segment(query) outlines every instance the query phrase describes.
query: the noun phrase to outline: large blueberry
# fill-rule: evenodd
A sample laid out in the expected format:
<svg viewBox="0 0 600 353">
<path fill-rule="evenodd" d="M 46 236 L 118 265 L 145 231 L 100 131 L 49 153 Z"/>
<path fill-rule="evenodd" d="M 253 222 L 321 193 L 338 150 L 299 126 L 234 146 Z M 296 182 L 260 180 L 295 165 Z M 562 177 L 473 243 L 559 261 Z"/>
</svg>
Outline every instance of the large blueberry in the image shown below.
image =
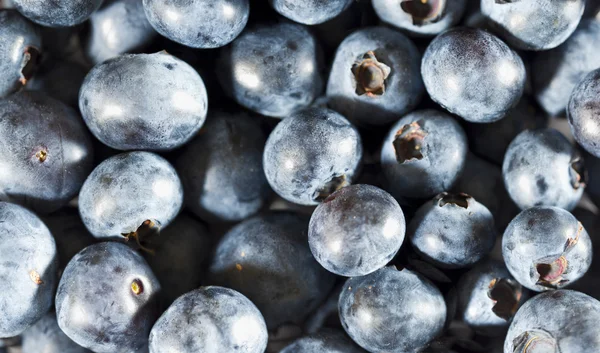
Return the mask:
<svg viewBox="0 0 600 353">
<path fill-rule="evenodd" d="M 340 331 L 331 329 L 324 329 L 317 333 L 299 338 L 294 341 L 283 349 L 280 353 L 366 353 L 362 349 L 357 346 Z"/>
<path fill-rule="evenodd" d="M 590 153 L 596 157 L 600 157 L 600 68 L 589 73 L 574 89 L 571 95 L 568 107 L 568 119 L 571 130 L 576 141 Z"/>
<path fill-rule="evenodd" d="M 56 314 L 52 311 L 47 314 L 42 318 L 33 326 L 23 333 L 22 344 L 22 353 L 93 353 L 92 352 L 72 341 L 58 326 Z"/>
<path fill-rule="evenodd" d="M 151 54 L 127 54 L 106 61 L 94 67 L 87 76 L 81 88 L 79 99 L 79 106 L 86 123 L 94 135 L 102 142 L 112 148 L 123 150 L 171 150 L 188 142 L 202 126 L 205 120 L 208 106 L 206 90 L 202 79 L 192 67 L 183 61 L 165 52 Z"/>
<path fill-rule="evenodd" d="M 280 14 L 296 22 L 308 25 L 320 24 L 336 17 L 352 4 L 353 0 L 274 0 L 269 0 L 270 3 L 275 10 Z"/>
<path fill-rule="evenodd" d="M 357 123 L 370 125 L 380 125 L 389 123 L 411 110 L 418 104 L 424 91 L 423 83 L 419 74 L 420 60 L 420 55 L 413 42 L 400 32 L 384 27 L 373 27 L 359 30 L 353 33 L 342 42 L 337 50 L 327 85 L 327 95 L 329 105 L 352 121 Z"/>
<path fill-rule="evenodd" d="M 21 0 L 12 0 L 13 5 L 19 12 L 32 21 L 43 26 L 50 27 L 68 27 L 80 24 L 87 20 L 92 13 L 99 8 L 103 0 L 62 0 L 58 1 L 48 0 L 39 1 Z"/>
</svg>

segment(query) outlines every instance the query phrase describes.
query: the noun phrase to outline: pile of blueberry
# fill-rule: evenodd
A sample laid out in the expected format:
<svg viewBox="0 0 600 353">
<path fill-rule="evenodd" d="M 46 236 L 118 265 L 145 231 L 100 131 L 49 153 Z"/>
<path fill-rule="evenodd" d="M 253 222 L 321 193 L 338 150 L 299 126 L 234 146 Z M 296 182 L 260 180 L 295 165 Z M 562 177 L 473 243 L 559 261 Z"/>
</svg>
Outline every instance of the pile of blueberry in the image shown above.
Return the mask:
<svg viewBox="0 0 600 353">
<path fill-rule="evenodd" d="M 0 0 L 0 353 L 600 353 L 600 0 Z"/>
</svg>

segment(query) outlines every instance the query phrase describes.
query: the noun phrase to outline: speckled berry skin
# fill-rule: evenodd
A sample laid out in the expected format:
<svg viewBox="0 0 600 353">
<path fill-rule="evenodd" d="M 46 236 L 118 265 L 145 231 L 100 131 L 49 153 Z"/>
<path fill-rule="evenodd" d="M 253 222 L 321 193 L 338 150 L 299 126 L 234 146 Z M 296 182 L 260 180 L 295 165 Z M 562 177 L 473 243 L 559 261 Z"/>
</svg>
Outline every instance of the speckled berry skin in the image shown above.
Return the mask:
<svg viewBox="0 0 600 353">
<path fill-rule="evenodd" d="M 22 88 L 31 74 L 27 69 L 23 70 L 28 64 L 33 67 L 35 66 L 35 58 L 41 49 L 41 36 L 36 26 L 20 15 L 17 11 L 0 9 L 0 97 L 4 97 Z M 31 57 L 32 52 L 35 57 Z"/>
<path fill-rule="evenodd" d="M 0 200 L 21 204 L 37 212 L 48 213 L 57 210 L 75 197 L 92 168 L 93 151 L 91 138 L 84 125 L 81 118 L 75 111 L 64 104 L 39 92 L 20 92 L 0 100 Z"/>
<path fill-rule="evenodd" d="M 447 114 L 436 110 L 419 110 L 405 116 L 393 125 L 385 139 L 381 151 L 381 159 L 382 171 L 386 182 L 387 190 L 396 197 L 421 198 L 428 198 L 451 188 L 460 175 L 464 167 L 467 155 L 468 147 L 465 133 L 456 120 Z M 396 140 L 406 142 L 407 150 L 405 151 L 395 143 Z M 405 138 L 401 134 L 399 140 L 397 134 L 405 131 L 409 133 Z M 410 130 L 418 127 L 411 136 Z"/>
<path fill-rule="evenodd" d="M 525 209 L 535 206 L 555 206 L 570 210 L 574 208 L 583 194 L 586 176 L 581 164 L 583 160 L 579 153 L 561 133 L 553 129 L 546 128 L 535 130 L 525 130 L 518 135 L 509 146 L 505 155 L 502 169 L 505 186 L 509 194 L 518 207 Z"/>
<path fill-rule="evenodd" d="M 319 205 L 312 214 L 309 226 L 308 239 L 311 251 L 318 262 L 329 271 L 339 275 L 350 277 L 366 275 L 383 267 L 395 256 L 403 242 L 406 228 L 404 214 L 398 203 L 390 194 L 376 187 L 368 185 L 353 185 L 344 188 L 332 194 Z"/>
<path fill-rule="evenodd" d="M 400 32 L 384 27 L 374 27 L 359 30 L 349 35 L 338 47 L 332 66 L 327 85 L 326 93 L 329 106 L 357 124 L 372 125 L 383 125 L 396 120 L 400 116 L 415 108 L 424 92 L 424 86 L 419 72 L 421 56 L 413 42 Z M 381 95 L 357 94 L 357 80 L 352 71 L 353 65 L 364 55 L 371 50 L 377 59 L 390 68 L 390 74 L 384 81 L 385 90 Z"/>
<path fill-rule="evenodd" d="M 285 323 L 299 323 L 326 298 L 334 283 L 334 276 L 321 267 L 310 252 L 307 240 L 308 218 L 289 212 L 274 212 L 248 219 L 234 227 L 223 237 L 217 247 L 209 270 L 210 282 L 236 290 L 248 297 L 259 309 L 264 316 L 268 329 L 273 330 Z"/>
<path fill-rule="evenodd" d="M 508 269 L 517 281 L 529 289 L 540 292 L 563 287 L 583 276 L 590 266 L 592 258 L 592 245 L 588 234 L 580 222 L 570 213 L 563 209 L 555 207 L 532 207 L 520 213 L 507 227 L 502 238 L 502 254 Z M 561 271 L 544 276 L 544 269 L 539 267 L 540 264 L 550 264 L 564 258 Z"/>
<path fill-rule="evenodd" d="M 79 195 L 79 209 L 81 217 L 88 230 L 97 238 L 114 240 L 123 239 L 124 235 L 137 230 L 146 220 L 150 220 L 158 227 L 166 227 L 175 217 L 183 205 L 183 188 L 175 170 L 166 160 L 155 154 L 148 152 L 129 152 L 114 156 L 104 161 L 94 169 L 84 184 Z"/>
<path fill-rule="evenodd" d="M 560 46 L 554 49 L 538 53 L 535 57 L 532 66 L 533 87 L 536 100 L 547 113 L 555 116 L 564 113 L 571 93 L 577 84 L 591 71 L 600 68 L 600 63 L 597 59 L 600 55 L 600 19 L 583 19 L 573 34 Z"/>
<path fill-rule="evenodd" d="M 403 3 L 409 3 L 415 0 L 404 0 L 399 2 L 398 0 L 373 0 L 373 7 L 378 16 L 382 21 L 400 29 L 412 36 L 417 37 L 427 37 L 434 36 L 452 27 L 458 23 L 464 12 L 466 4 L 466 0 L 456 0 L 446 1 L 435 20 L 429 21 L 415 18 L 408 12 L 404 11 L 401 5 Z M 436 2 L 445 2 L 439 0 Z"/>
<path fill-rule="evenodd" d="M 159 319 L 154 326 L 150 334 L 150 353 L 163 353 L 170 350 L 182 353 L 193 353 L 200 352 L 223 353 L 237 352 L 244 353 L 263 353 L 267 347 L 268 334 L 264 319 L 254 304 L 240 293 L 228 288 L 212 286 L 196 289 L 178 298 Z"/>
<path fill-rule="evenodd" d="M 316 205 L 334 191 L 344 186 L 352 183 L 360 167 L 363 151 L 360 135 L 354 126 L 341 115 L 331 110 L 323 108 L 310 108 L 294 114 L 280 122 L 271 133 L 267 141 L 263 156 L 263 165 L 266 178 L 275 192 L 288 201 L 303 205 Z"/>
<path fill-rule="evenodd" d="M 241 105 L 260 114 L 272 117 L 285 118 L 294 112 L 306 107 L 320 94 L 323 84 L 321 73 L 320 49 L 314 36 L 303 26 L 290 23 L 282 23 L 270 26 L 260 26 L 249 29 L 233 41 L 231 45 L 223 49 L 217 64 L 219 79 L 225 91 Z"/>
<path fill-rule="evenodd" d="M 58 265 L 56 245 L 51 233 L 41 220 L 34 214 L 21 206 L 0 201 L 0 268 L 0 332 L 0 338 L 9 338 L 20 334 L 44 316 L 53 304 L 54 291 L 56 286 Z"/>
<path fill-rule="evenodd" d="M 407 269 L 398 270 L 393 267 L 386 267 L 366 276 L 356 277 L 347 280 L 339 299 L 339 309 L 342 326 L 354 341 L 363 348 L 373 353 L 380 353 L 389 352 L 393 353 L 416 352 L 442 333 L 443 328 L 446 317 L 446 304 L 442 295 L 438 289 L 426 279 Z"/>
<path fill-rule="evenodd" d="M 270 188 L 264 173 L 262 159 L 266 138 L 257 120 L 252 118 L 241 112 L 231 114 L 220 111 L 209 112 L 208 120 L 199 136 L 187 145 L 175 164 L 184 184 L 186 206 L 199 217 L 209 222 L 229 222 L 240 221 L 257 212 L 264 206 L 271 194 Z"/>
<path fill-rule="evenodd" d="M 505 116 L 509 110 L 517 104 L 521 97 L 525 86 L 525 68 L 520 56 L 498 38 L 491 34 L 480 29 L 464 28 L 459 27 L 446 31 L 435 38 L 428 47 L 423 57 L 421 71 L 426 89 L 433 100 L 452 113 L 460 116 L 467 121 L 481 123 L 488 123 L 496 121 Z"/>
<path fill-rule="evenodd" d="M 193 68 L 183 61 L 169 54 L 162 52 L 153 54 L 127 54 L 106 61 L 94 67 L 86 77 L 79 94 L 79 106 L 87 126 L 99 140 L 110 147 L 121 150 L 147 150 L 160 151 L 171 150 L 184 144 L 194 137 L 205 121 L 208 105 L 206 90 L 202 79 Z"/>
<path fill-rule="evenodd" d="M 141 0 L 105 0 L 101 8 L 92 14 L 89 21 L 89 32 L 84 39 L 84 48 L 86 56 L 93 64 L 97 64 L 109 59 L 116 57 L 122 54 L 134 52 L 145 48 L 154 39 L 157 34 L 148 21 L 144 12 L 144 8 Z"/>
<path fill-rule="evenodd" d="M 462 268 L 471 266 L 491 252 L 496 239 L 496 233 L 493 216 L 487 208 L 468 195 L 462 194 L 449 194 L 443 193 L 421 206 L 409 224 L 407 231 L 407 235 L 416 251 L 426 260 L 441 268 Z"/>
<path fill-rule="evenodd" d="M 59 284 L 56 296 L 56 312 L 60 329 L 70 338 L 78 344 L 98 353 L 127 352 L 144 352 L 148 343 L 148 335 L 157 316 L 155 303 L 157 294 L 160 290 L 160 284 L 141 255 L 124 244 L 112 242 L 104 242 L 89 246 L 76 255 L 68 264 Z"/>
<path fill-rule="evenodd" d="M 53 311 L 48 313 L 33 326 L 23 333 L 22 344 L 22 349 L 23 353 L 92 353 L 92 352 L 80 346 L 71 340 L 58 326 L 56 314 Z"/>
<path fill-rule="evenodd" d="M 576 86 L 571 95 L 568 107 L 568 120 L 574 137 L 577 142 L 590 153 L 596 157 L 600 157 L 600 69 L 591 72 Z"/>
<path fill-rule="evenodd" d="M 336 17 L 352 4 L 353 0 L 269 0 L 269 2 L 274 9 L 280 14 L 296 22 L 307 25 L 314 25 L 323 23 Z"/>
<path fill-rule="evenodd" d="M 552 352 L 571 353 L 600 351 L 600 336 L 598 332 L 598 323 L 600 319 L 600 302 L 580 292 L 569 290 L 557 290 L 543 293 L 527 301 L 516 314 L 506 336 L 503 353 Z M 529 344 L 533 350 L 525 350 L 523 346 L 530 340 L 534 344 Z M 541 350 L 535 349 L 537 345 Z"/>
<path fill-rule="evenodd" d="M 82 23 L 89 18 L 90 15 L 100 7 L 102 0 L 75 0 L 45 1 L 12 0 L 13 5 L 19 12 L 32 21 L 46 27 L 71 27 Z"/>
<path fill-rule="evenodd" d="M 189 47 L 206 49 L 221 47 L 233 41 L 244 29 L 248 20 L 250 8 L 249 0 L 203 0 L 197 1 L 175 0 L 143 0 L 144 8 L 148 20 L 157 32 L 169 39 Z"/>
<path fill-rule="evenodd" d="M 364 353 L 366 352 L 357 346 L 346 336 L 340 331 L 332 329 L 322 329 L 317 333 L 302 337 L 297 339 L 283 349 L 280 353 Z"/>
<path fill-rule="evenodd" d="M 565 41 L 575 30 L 583 14 L 585 2 L 584 0 L 552 1 L 554 0 L 514 1 L 481 0 L 481 13 L 488 18 L 492 27 L 498 30 L 506 41 L 517 49 L 530 50 L 548 50 L 556 47 Z"/>
</svg>

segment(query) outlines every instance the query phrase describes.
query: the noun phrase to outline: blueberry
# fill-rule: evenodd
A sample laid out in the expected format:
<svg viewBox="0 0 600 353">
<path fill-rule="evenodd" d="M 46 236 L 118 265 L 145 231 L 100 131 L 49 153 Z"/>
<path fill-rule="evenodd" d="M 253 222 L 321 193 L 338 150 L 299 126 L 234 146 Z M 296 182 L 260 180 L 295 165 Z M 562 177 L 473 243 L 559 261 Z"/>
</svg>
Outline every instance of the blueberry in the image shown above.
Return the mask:
<svg viewBox="0 0 600 353">
<path fill-rule="evenodd" d="M 90 353 L 92 352 L 80 346 L 71 340 L 58 326 L 56 314 L 50 311 L 33 326 L 23 333 L 23 338 L 22 347 L 23 353 Z"/>
<path fill-rule="evenodd" d="M 600 302 L 584 294 L 569 290 L 557 290 L 540 294 L 526 302 L 514 318 L 505 340 L 504 353 L 526 353 L 561 352 L 565 353 L 586 352 L 595 352 L 600 351 L 600 341 L 598 337 L 598 322 L 600 318 Z"/>
<path fill-rule="evenodd" d="M 41 91 L 50 96 L 74 108 L 78 108 L 79 91 L 88 71 L 85 67 L 78 63 L 66 60 L 54 60 L 50 59 L 43 63 L 32 79 L 28 81 L 27 89 L 34 91 Z"/>
<path fill-rule="evenodd" d="M 274 9 L 280 14 L 296 22 L 307 25 L 316 25 L 331 20 L 340 14 L 352 4 L 353 0 L 329 0 L 325 1 L 321 0 L 269 0 L 269 2 Z"/>
<path fill-rule="evenodd" d="M 533 85 L 535 96 L 538 102 L 547 113 L 554 116 L 562 114 L 568 105 L 569 97 L 574 88 L 585 76 L 589 72 L 600 67 L 600 63 L 597 59 L 600 55 L 600 19 L 586 19 L 581 21 L 577 29 L 564 44 L 552 50 L 538 53 L 533 62 Z"/>
<path fill-rule="evenodd" d="M 600 157 L 600 68 L 589 73 L 574 89 L 571 95 L 568 107 L 568 119 L 571 130 L 575 139 L 583 148 L 596 157 Z"/>
<path fill-rule="evenodd" d="M 381 20 L 408 33 L 413 36 L 417 37 L 426 36 L 434 36 L 455 25 L 461 18 L 465 9 L 466 4 L 466 0 L 453 0 L 449 1 L 443 0 L 373 0 L 373 6 L 375 11 Z"/>
<path fill-rule="evenodd" d="M 0 9 L 0 97 L 6 96 L 22 88 L 31 77 L 36 68 L 39 54 L 41 49 L 41 36 L 37 28 L 31 23 L 17 12 L 13 10 L 6 10 Z"/>
<path fill-rule="evenodd" d="M 590 196 L 593 201 L 595 205 L 600 205 L 600 183 L 596 182 L 600 179 L 600 159 L 584 151 L 584 156 L 586 164 L 586 171 L 589 177 L 590 182 L 586 185 L 586 193 Z"/>
<path fill-rule="evenodd" d="M 330 106 L 354 122 L 369 125 L 380 125 L 389 123 L 411 110 L 418 104 L 424 91 L 422 80 L 419 74 L 420 60 L 420 55 L 414 44 L 405 36 L 401 33 L 384 27 L 373 27 L 359 30 L 346 37 L 337 50 L 327 85 L 327 95 Z"/>
<path fill-rule="evenodd" d="M 82 187 L 79 197 L 79 211 L 85 226 L 96 238 L 116 240 L 133 238 L 139 243 L 159 229 L 168 225 L 178 213 L 183 203 L 183 192 L 181 183 L 173 167 L 163 158 L 155 154 L 147 152 L 129 152 L 117 155 L 104 161 L 94 169 Z"/>
<path fill-rule="evenodd" d="M 280 353 L 364 353 L 364 351 L 358 347 L 340 331 L 331 329 L 325 329 L 317 333 L 302 337 L 296 340 L 284 348 Z"/>
<path fill-rule="evenodd" d="M 383 267 L 395 256 L 403 242 L 406 228 L 404 215 L 397 201 L 386 192 L 376 187 L 368 185 L 354 185 L 343 188 L 332 194 L 319 205 L 312 215 L 309 226 L 308 239 L 313 256 L 327 270 L 336 274 L 349 277 L 366 275 Z"/>
<path fill-rule="evenodd" d="M 432 99 L 452 113 L 460 116 L 469 122 L 486 123 L 497 121 L 506 115 L 510 109 L 516 105 L 522 96 L 525 84 L 525 69 L 522 59 L 502 41 L 493 35 L 482 30 L 469 28 L 454 28 L 439 35 L 428 46 L 423 58 L 421 71 L 426 89 Z"/>
<path fill-rule="evenodd" d="M 454 194 L 442 193 L 419 208 L 408 226 L 407 233 L 414 248 L 423 258 L 441 268 L 461 268 L 471 266 L 490 253 L 495 243 L 496 233 L 493 216 L 486 207 L 467 194 Z"/>
<path fill-rule="evenodd" d="M 23 207 L 10 203 L 0 202 L 0 268 L 0 326 L 0 338 L 6 338 L 18 335 L 43 317 L 52 305 L 57 275 L 57 254 L 55 242 L 49 230 L 37 216 Z"/>
<path fill-rule="evenodd" d="M 427 198 L 450 189 L 461 174 L 466 161 L 467 151 L 467 141 L 464 131 L 452 117 L 444 113 L 433 110 L 421 110 L 408 114 L 393 125 L 384 141 L 381 151 L 381 168 L 389 190 L 395 197 Z"/>
<path fill-rule="evenodd" d="M 570 210 L 574 208 L 582 195 L 586 184 L 586 175 L 582 156 L 561 133 L 553 129 L 548 128 L 544 129 L 522 131 L 510 144 L 505 155 L 502 169 L 505 186 L 512 199 L 522 210 L 535 206 L 556 206 Z"/>
<path fill-rule="evenodd" d="M 43 26 L 50 27 L 71 27 L 82 23 L 89 18 L 90 15 L 100 7 L 102 0 L 82 0 L 40 1 L 18 0 L 11 0 L 14 6 L 19 12 L 32 21 Z"/>
<path fill-rule="evenodd" d="M 178 159 L 176 165 L 184 186 L 187 207 L 198 216 L 210 222 L 223 222 L 240 221 L 257 212 L 264 206 L 271 193 L 270 188 L 263 171 L 262 157 L 266 138 L 257 121 L 240 112 L 233 114 L 216 111 L 211 112 L 201 134 L 188 144 Z"/>
<path fill-rule="evenodd" d="M 171 150 L 188 142 L 202 126 L 206 117 L 208 103 L 205 86 L 201 78 L 193 68 L 183 61 L 164 52 L 152 54 L 127 54 L 106 61 L 94 67 L 86 77 L 79 94 L 79 106 L 86 123 L 94 135 L 102 142 L 112 148 L 123 150 Z"/>
<path fill-rule="evenodd" d="M 92 63 L 96 64 L 117 56 L 127 53 L 144 49 L 154 38 L 156 34 L 145 15 L 142 0 L 106 0 L 100 9 L 92 14 L 89 21 L 89 33 L 84 39 L 84 45 L 85 53 Z"/>
<path fill-rule="evenodd" d="M 481 11 L 489 20 L 492 26 L 498 30 L 506 41 L 517 49 L 532 50 L 548 50 L 556 47 L 565 41 L 575 30 L 582 16 L 584 10 L 585 0 L 556 1 L 552 0 L 536 0 L 523 2 L 515 0 L 481 0 Z"/>
<path fill-rule="evenodd" d="M 56 298 L 56 310 L 59 326 L 66 335 L 78 344 L 99 353 L 124 352 L 143 352 L 148 342 L 148 335 L 157 315 L 156 308 L 156 297 L 160 289 L 160 284 L 141 255 L 125 245 L 113 242 L 104 242 L 89 246 L 77 254 L 68 264 L 59 283 Z"/>
<path fill-rule="evenodd" d="M 215 250 L 215 254 L 209 271 L 210 282 L 236 290 L 248 297 L 259 309 L 264 316 L 268 329 L 273 330 L 285 323 L 300 323 L 308 313 L 315 309 L 333 287 L 334 276 L 322 268 L 315 260 L 310 251 L 307 240 L 308 219 L 296 214 L 287 212 L 276 212 L 247 219 L 230 230 L 221 240 Z"/>
<path fill-rule="evenodd" d="M 503 262 L 495 260 L 489 260 L 477 264 L 473 269 L 463 275 L 457 285 L 458 299 L 457 317 L 468 325 L 481 335 L 490 336 L 500 336 L 505 333 L 514 315 L 519 308 L 528 298 L 528 292 L 511 276 Z"/>
<path fill-rule="evenodd" d="M 365 276 L 350 278 L 346 283 L 339 300 L 340 319 L 345 330 L 356 343 L 370 352 L 389 352 L 393 353 L 416 352 L 442 333 L 443 328 L 446 317 L 446 304 L 442 295 L 436 287 L 427 280 L 416 273 L 406 269 L 398 270 L 393 267 L 386 267 Z"/>
<path fill-rule="evenodd" d="M 590 266 L 592 258 L 592 248 L 591 241 L 584 227 L 572 214 L 565 210 L 557 207 L 532 207 L 520 213 L 509 225 L 506 229 L 502 241 L 502 253 L 508 269 L 517 281 L 527 288 L 536 291 L 544 291 L 563 287 L 583 276 Z"/>
<path fill-rule="evenodd" d="M 92 146 L 91 139 L 80 117 L 75 111 L 64 104 L 39 92 L 21 92 L 0 100 L 0 141 L 7 141 L 0 144 L 0 200 L 15 202 L 42 213 L 48 213 L 57 210 L 76 196 L 92 167 Z"/>
<path fill-rule="evenodd" d="M 255 112 L 272 117 L 284 118 L 296 111 L 308 106 L 321 92 L 323 83 L 320 71 L 321 67 L 319 56 L 320 50 L 314 37 L 304 26 L 288 23 L 281 23 L 270 26 L 260 26 L 247 30 L 228 47 L 223 50 L 217 66 L 220 81 L 226 91 L 241 105 Z"/>
<path fill-rule="evenodd" d="M 178 298 L 159 319 L 154 326 L 150 334 L 150 353 L 163 353 L 169 351 L 184 353 L 206 352 L 217 353 L 241 352 L 246 353 L 263 353 L 267 345 L 268 335 L 264 319 L 259 311 L 253 303 L 241 294 L 231 289 L 212 286 L 194 290 Z"/>
</svg>

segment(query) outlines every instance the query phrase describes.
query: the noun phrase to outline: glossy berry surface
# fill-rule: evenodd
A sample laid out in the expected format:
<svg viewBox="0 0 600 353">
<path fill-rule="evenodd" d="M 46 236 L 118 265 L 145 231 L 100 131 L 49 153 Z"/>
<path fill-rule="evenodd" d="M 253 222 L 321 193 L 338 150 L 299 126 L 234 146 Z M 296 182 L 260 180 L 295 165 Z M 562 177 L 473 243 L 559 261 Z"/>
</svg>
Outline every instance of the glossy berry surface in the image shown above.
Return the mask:
<svg viewBox="0 0 600 353">
<path fill-rule="evenodd" d="M 71 27 L 82 23 L 89 18 L 90 15 L 100 7 L 102 0 L 75 0 L 53 1 L 40 1 L 18 0 L 11 0 L 14 6 L 19 12 L 32 21 L 46 27 Z"/>
<path fill-rule="evenodd" d="M 323 23 L 336 17 L 352 4 L 352 0 L 330 0 L 326 1 L 318 0 L 269 0 L 269 2 L 274 9 L 280 14 L 296 22 L 307 25 L 314 25 Z"/>
<path fill-rule="evenodd" d="M 515 279 L 524 286 L 535 291 L 546 291 L 564 287 L 577 280 L 584 275 L 590 266 L 592 258 L 592 247 L 590 238 L 583 226 L 571 213 L 556 207 L 532 207 L 520 213 L 507 227 L 502 238 L 502 253 L 508 269 Z"/>
<path fill-rule="evenodd" d="M 360 167 L 363 151 L 360 135 L 354 126 L 341 115 L 331 110 L 323 108 L 310 108 L 294 114 L 280 122 L 271 133 L 265 146 L 263 157 L 263 164 L 266 177 L 273 190 L 286 200 L 303 205 L 316 205 L 332 193 L 337 190 L 352 183 Z"/>
<path fill-rule="evenodd" d="M 433 100 L 452 113 L 458 115 L 468 121 L 480 123 L 488 123 L 496 121 L 505 116 L 509 110 L 517 104 L 522 95 L 525 83 L 525 70 L 523 62 L 519 55 L 498 38 L 491 34 L 482 30 L 466 28 L 454 28 L 439 35 L 430 43 L 423 57 L 421 71 L 426 89 Z"/>
<path fill-rule="evenodd" d="M 589 73 L 574 89 L 571 95 L 568 107 L 568 120 L 574 137 L 577 142 L 590 153 L 596 157 L 600 157 L 600 68 Z"/>
<path fill-rule="evenodd" d="M 283 349 L 280 353 L 365 353 L 362 349 L 357 346 L 347 337 L 342 332 L 332 329 L 324 329 L 317 333 L 299 338 Z"/>
<path fill-rule="evenodd" d="M 23 353 L 37 353 L 41 352 L 46 353 L 90 353 L 92 352 L 80 346 L 71 340 L 58 326 L 56 314 L 50 311 L 33 326 L 23 333 L 22 346 Z"/>
</svg>

